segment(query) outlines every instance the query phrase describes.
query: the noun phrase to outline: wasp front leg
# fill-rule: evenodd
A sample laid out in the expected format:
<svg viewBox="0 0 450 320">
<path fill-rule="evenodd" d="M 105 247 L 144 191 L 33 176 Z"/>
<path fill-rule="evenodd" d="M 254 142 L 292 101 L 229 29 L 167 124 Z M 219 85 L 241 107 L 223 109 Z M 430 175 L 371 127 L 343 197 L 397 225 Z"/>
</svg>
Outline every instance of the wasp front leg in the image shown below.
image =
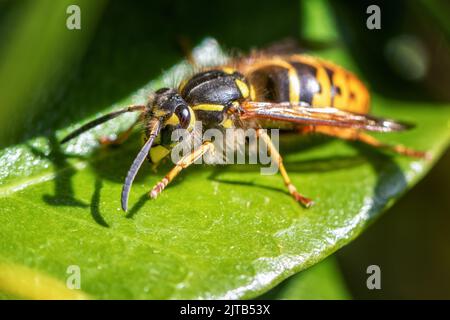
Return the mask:
<svg viewBox="0 0 450 320">
<path fill-rule="evenodd" d="M 296 188 L 292 183 L 284 166 L 282 158 L 277 149 L 273 144 L 270 138 L 267 134 L 263 129 L 257 129 L 256 132 L 257 136 L 263 140 L 266 144 L 271 157 L 275 160 L 278 165 L 281 174 L 283 178 L 285 184 L 288 189 L 289 193 L 294 197 L 294 199 L 302 204 L 306 207 L 311 207 L 314 203 L 311 199 L 305 197 L 298 192 Z"/>
<path fill-rule="evenodd" d="M 202 144 L 199 148 L 195 150 L 191 153 L 185 156 L 176 163 L 175 167 L 171 169 L 167 175 L 159 182 L 153 187 L 149 194 L 151 198 L 156 198 L 175 177 L 184 169 L 188 167 L 205 154 L 214 150 L 214 143 L 207 141 Z"/>
<path fill-rule="evenodd" d="M 300 129 L 300 132 L 305 133 L 318 133 L 332 137 L 338 138 L 343 140 L 352 141 L 359 141 L 368 145 L 372 146 L 376 148 L 380 148 L 387 149 L 399 154 L 411 157 L 420 158 L 428 158 L 428 153 L 422 151 L 418 151 L 401 145 L 392 145 L 384 143 L 371 136 L 364 132 L 355 129 L 330 127 L 326 126 L 309 126 Z"/>
</svg>

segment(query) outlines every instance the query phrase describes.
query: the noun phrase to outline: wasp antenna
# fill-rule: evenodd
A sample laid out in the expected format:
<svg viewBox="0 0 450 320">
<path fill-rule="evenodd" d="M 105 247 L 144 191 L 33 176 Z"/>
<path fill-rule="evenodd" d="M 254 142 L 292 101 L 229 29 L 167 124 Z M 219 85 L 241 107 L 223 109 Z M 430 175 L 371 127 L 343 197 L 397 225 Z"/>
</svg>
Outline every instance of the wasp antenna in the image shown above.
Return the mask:
<svg viewBox="0 0 450 320">
<path fill-rule="evenodd" d="M 122 191 L 121 200 L 122 209 L 126 212 L 128 209 L 128 201 L 130 189 L 139 169 L 146 158 L 152 146 L 155 137 L 158 135 L 160 127 L 160 121 L 154 117 L 150 122 L 150 133 L 149 138 L 140 151 L 134 160 L 127 174 L 123 187 Z"/>
<path fill-rule="evenodd" d="M 100 117 L 93 120 L 89 122 L 72 132 L 63 139 L 61 141 L 61 145 L 76 137 L 84 132 L 89 130 L 101 124 L 117 117 L 118 116 L 128 112 L 144 111 L 146 107 L 142 105 L 135 105 L 116 111 L 112 112 Z"/>
</svg>

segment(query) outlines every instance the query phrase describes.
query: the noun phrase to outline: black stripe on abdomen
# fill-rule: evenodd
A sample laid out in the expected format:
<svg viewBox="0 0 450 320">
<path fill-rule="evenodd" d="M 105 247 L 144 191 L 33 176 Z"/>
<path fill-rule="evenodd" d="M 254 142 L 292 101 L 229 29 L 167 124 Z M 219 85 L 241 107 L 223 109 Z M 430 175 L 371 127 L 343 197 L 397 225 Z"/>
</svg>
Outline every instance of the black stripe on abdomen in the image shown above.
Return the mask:
<svg viewBox="0 0 450 320">
<path fill-rule="evenodd" d="M 289 72 L 286 68 L 274 65 L 271 65 L 254 71 L 248 78 L 249 81 L 256 91 L 256 100 L 260 101 L 279 102 L 290 101 L 290 94 L 289 90 L 290 86 L 289 77 Z"/>
<path fill-rule="evenodd" d="M 298 76 L 300 80 L 300 101 L 312 105 L 314 95 L 321 92 L 321 87 L 319 83 L 316 78 L 316 68 L 310 65 L 294 61 L 290 61 L 290 63 L 296 70 Z"/>
</svg>

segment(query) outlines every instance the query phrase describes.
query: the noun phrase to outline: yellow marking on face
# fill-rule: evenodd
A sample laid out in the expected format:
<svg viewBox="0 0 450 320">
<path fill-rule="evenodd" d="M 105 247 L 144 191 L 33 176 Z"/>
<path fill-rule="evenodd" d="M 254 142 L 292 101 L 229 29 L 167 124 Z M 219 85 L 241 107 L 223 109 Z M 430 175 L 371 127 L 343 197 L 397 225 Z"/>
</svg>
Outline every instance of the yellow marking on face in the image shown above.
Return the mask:
<svg viewBox="0 0 450 320">
<path fill-rule="evenodd" d="M 170 153 L 170 150 L 161 145 L 158 145 L 151 148 L 149 154 L 150 152 L 150 158 L 152 163 L 158 163 Z"/>
<path fill-rule="evenodd" d="M 250 96 L 250 92 L 249 88 L 246 83 L 238 79 L 235 79 L 235 82 L 237 86 L 240 91 L 243 98 L 248 98 L 249 94 Z"/>
<path fill-rule="evenodd" d="M 192 107 L 193 110 L 210 111 L 221 111 L 225 108 L 224 107 L 223 105 L 213 104 L 200 104 Z"/>
<path fill-rule="evenodd" d="M 179 124 L 179 119 L 175 114 L 171 114 L 173 115 L 165 122 L 165 125 L 171 125 L 175 126 Z M 195 114 L 192 109 L 193 108 L 188 107 L 191 117 L 190 119 L 189 128 L 193 127 L 196 121 Z"/>
<path fill-rule="evenodd" d="M 228 118 L 224 120 L 221 125 L 225 128 L 227 128 L 225 129 L 229 128 L 233 127 L 233 121 L 229 118 Z"/>
<path fill-rule="evenodd" d="M 175 114 L 171 114 L 173 115 L 165 122 L 165 125 L 174 125 L 174 126 L 178 124 L 179 124 L 179 120 L 177 116 Z"/>
</svg>

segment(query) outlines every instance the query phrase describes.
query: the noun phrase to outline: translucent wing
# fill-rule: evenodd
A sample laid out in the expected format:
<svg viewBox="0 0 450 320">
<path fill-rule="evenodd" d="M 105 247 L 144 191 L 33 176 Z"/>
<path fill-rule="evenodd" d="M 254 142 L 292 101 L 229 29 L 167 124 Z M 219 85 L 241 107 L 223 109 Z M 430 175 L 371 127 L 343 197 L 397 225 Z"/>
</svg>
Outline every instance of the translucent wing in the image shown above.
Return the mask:
<svg viewBox="0 0 450 320">
<path fill-rule="evenodd" d="M 288 102 L 273 103 L 269 102 L 256 102 L 250 101 L 242 103 L 243 113 L 240 119 L 267 119 L 277 121 L 282 121 L 306 125 L 323 126 L 330 126 L 359 129 L 368 131 L 385 132 L 400 131 L 410 129 L 414 125 L 389 119 L 380 118 L 368 115 L 349 112 L 331 107 L 315 108 L 301 104 L 295 104 Z"/>
</svg>

